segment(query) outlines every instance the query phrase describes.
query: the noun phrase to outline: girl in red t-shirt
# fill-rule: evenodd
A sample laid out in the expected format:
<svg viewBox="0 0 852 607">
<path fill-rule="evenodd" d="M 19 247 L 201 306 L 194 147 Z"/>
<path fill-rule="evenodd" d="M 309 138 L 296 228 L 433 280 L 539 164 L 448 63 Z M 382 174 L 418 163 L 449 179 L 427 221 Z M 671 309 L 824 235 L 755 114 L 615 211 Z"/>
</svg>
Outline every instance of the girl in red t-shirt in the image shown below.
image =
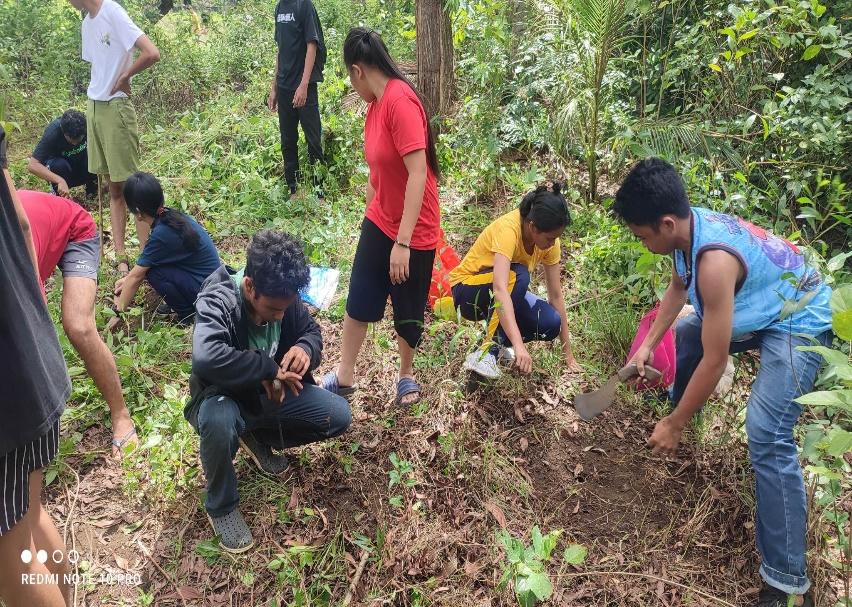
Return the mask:
<svg viewBox="0 0 852 607">
<path fill-rule="evenodd" d="M 370 171 L 367 187 L 367 208 L 353 265 L 344 324 L 341 362 L 336 371 L 326 374 L 322 381 L 323 388 L 345 396 L 353 392 L 355 363 L 370 323 L 383 319 L 387 296 L 391 297 L 400 358 L 400 369 L 396 398 L 397 404 L 409 406 L 419 401 L 421 388 L 413 377 L 414 352 L 422 334 L 424 317 L 440 225 L 437 185 L 438 167 L 433 134 L 421 99 L 390 56 L 380 36 L 368 28 L 353 28 L 344 42 L 344 58 L 353 88 L 369 105 L 365 123 L 365 156 Z"/>
</svg>

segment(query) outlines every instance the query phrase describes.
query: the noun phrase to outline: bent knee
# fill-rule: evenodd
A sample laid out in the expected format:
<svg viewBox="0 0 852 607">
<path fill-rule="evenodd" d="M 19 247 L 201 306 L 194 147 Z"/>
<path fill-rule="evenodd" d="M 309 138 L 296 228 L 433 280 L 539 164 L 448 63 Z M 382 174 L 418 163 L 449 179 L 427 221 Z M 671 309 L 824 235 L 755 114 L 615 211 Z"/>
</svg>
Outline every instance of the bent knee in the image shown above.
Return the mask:
<svg viewBox="0 0 852 607">
<path fill-rule="evenodd" d="M 330 406 L 328 438 L 332 438 L 342 435 L 350 426 L 352 422 L 352 416 L 350 407 L 348 401 L 344 398 L 336 395 Z"/>
<path fill-rule="evenodd" d="M 548 342 L 555 339 L 560 335 L 562 323 L 560 316 L 555 312 L 541 325 L 542 338 Z"/>
<path fill-rule="evenodd" d="M 81 317 L 83 318 L 63 318 L 63 328 L 70 341 L 75 345 L 96 339 L 100 339 L 93 318 Z"/>
<path fill-rule="evenodd" d="M 223 440 L 227 441 L 233 436 L 239 434 L 238 414 L 236 406 L 230 399 L 224 396 L 214 396 L 203 401 L 198 411 L 198 433 L 204 439 Z"/>
<path fill-rule="evenodd" d="M 535 319 L 535 335 L 533 339 L 545 341 L 550 341 L 558 337 L 561 331 L 562 324 L 562 320 L 559 314 L 553 306 L 542 300 L 538 300 L 534 307 Z"/>
<path fill-rule="evenodd" d="M 776 445 L 780 447 L 789 446 L 795 447 L 795 443 L 793 438 L 792 427 L 788 428 L 783 427 L 779 424 L 778 420 L 771 416 L 751 414 L 747 411 L 746 423 L 745 426 L 747 438 L 750 445 Z"/>
</svg>

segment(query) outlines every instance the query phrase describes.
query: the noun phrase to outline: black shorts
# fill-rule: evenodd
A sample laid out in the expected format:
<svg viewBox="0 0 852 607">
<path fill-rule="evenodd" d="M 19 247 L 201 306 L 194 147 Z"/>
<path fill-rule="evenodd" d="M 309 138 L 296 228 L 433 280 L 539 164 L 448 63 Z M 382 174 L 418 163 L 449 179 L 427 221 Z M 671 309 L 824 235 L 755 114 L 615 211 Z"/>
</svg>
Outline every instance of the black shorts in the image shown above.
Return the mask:
<svg viewBox="0 0 852 607">
<path fill-rule="evenodd" d="M 29 508 L 29 478 L 31 473 L 48 465 L 56 456 L 58 450 L 59 432 L 59 420 L 53 426 L 46 434 L 19 448 L 0 456 L 0 491 L 0 537 L 9 532 L 24 516 Z"/>
<path fill-rule="evenodd" d="M 400 285 L 392 285 L 390 278 L 390 254 L 395 242 L 383 233 L 371 220 L 364 218 L 353 264 L 346 309 L 349 316 L 355 320 L 370 323 L 378 322 L 383 318 L 387 299 L 390 294 L 393 309 L 395 330 L 412 348 L 416 347 L 422 335 L 424 316 L 431 281 L 435 250 L 410 249 L 409 278 Z"/>
</svg>

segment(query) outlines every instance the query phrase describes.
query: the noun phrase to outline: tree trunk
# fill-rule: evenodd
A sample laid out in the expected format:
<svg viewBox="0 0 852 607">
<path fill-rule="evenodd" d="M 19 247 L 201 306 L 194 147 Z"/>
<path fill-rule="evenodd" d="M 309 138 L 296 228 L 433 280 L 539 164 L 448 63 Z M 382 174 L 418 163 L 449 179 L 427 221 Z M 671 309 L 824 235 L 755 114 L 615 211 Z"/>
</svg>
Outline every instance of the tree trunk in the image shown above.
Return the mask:
<svg viewBox="0 0 852 607">
<path fill-rule="evenodd" d="M 441 64 L 441 89 L 440 106 L 439 111 L 441 115 L 446 115 L 451 109 L 455 96 L 454 55 L 453 35 L 450 17 L 446 11 L 442 10 Z"/>
<path fill-rule="evenodd" d="M 433 116 L 445 113 L 451 105 L 454 91 L 454 77 L 452 33 L 449 15 L 444 12 L 442 0 L 416 0 L 416 28 L 417 32 L 416 47 L 418 78 L 417 80 L 418 88 L 424 99 L 428 113 Z"/>
<path fill-rule="evenodd" d="M 511 71 L 513 68 L 513 63 L 518 59 L 517 54 L 520 46 L 520 42 L 524 37 L 526 29 L 526 12 L 530 9 L 526 5 L 525 0 L 510 0 L 507 7 L 509 15 L 509 20 L 511 24 L 511 33 L 509 57 L 509 64 L 506 68 Z"/>
</svg>

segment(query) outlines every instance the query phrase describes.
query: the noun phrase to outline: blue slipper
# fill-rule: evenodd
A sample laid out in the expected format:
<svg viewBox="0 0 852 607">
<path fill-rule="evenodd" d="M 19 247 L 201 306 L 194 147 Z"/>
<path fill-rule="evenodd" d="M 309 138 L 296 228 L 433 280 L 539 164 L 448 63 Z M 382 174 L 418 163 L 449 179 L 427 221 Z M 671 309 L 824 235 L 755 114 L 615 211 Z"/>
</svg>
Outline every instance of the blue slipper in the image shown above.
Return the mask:
<svg viewBox="0 0 852 607">
<path fill-rule="evenodd" d="M 341 396 L 346 397 L 353 394 L 357 389 L 353 386 L 341 386 L 335 370 L 327 373 L 321 378 L 320 387 L 328 391 Z"/>
<path fill-rule="evenodd" d="M 420 396 L 410 402 L 403 403 L 403 398 L 410 394 L 421 392 L 421 387 L 413 378 L 407 377 L 403 377 L 398 380 L 397 389 L 396 404 L 399 406 L 410 406 L 419 403 L 421 399 Z"/>
</svg>

